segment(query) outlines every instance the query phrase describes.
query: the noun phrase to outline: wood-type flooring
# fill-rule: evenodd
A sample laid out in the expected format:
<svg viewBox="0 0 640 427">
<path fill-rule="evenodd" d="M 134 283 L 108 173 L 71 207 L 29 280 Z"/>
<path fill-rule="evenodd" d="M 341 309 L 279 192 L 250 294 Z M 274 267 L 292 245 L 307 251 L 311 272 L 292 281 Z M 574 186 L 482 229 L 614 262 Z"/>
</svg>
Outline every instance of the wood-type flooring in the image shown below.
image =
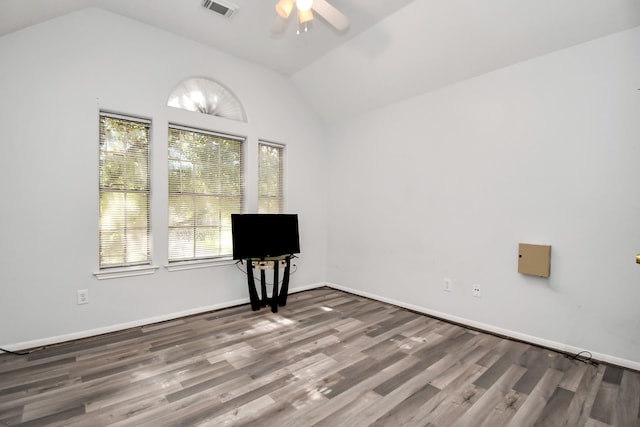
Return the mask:
<svg viewBox="0 0 640 427">
<path fill-rule="evenodd" d="M 549 350 L 476 331 L 383 303 L 324 287 L 289 295 L 288 304 L 275 314 L 266 309 L 254 312 L 244 305 L 45 348 L 26 356 L 0 355 L 0 426 L 221 426 L 225 425 L 282 426 L 471 426 L 475 427 L 524 426 L 640 426 L 640 373 L 617 367 L 584 363 Z"/>
</svg>

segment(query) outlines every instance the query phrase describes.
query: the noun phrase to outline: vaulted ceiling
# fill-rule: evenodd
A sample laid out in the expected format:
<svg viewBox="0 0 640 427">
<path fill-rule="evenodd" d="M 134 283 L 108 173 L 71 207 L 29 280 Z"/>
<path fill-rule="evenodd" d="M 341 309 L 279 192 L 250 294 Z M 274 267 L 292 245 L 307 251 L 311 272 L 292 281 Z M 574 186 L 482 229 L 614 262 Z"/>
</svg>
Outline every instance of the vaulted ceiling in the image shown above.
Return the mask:
<svg viewBox="0 0 640 427">
<path fill-rule="evenodd" d="M 289 75 L 323 119 L 331 122 L 442 87 L 510 65 L 640 25 L 640 0 L 328 0 L 351 19 L 351 27 L 345 32 L 335 31 L 321 19 L 316 19 L 308 32 L 296 36 L 294 22 L 281 34 L 275 36 L 270 30 L 276 18 L 274 7 L 276 0 L 229 0 L 239 7 L 230 19 L 203 8 L 201 0 L 0 0 L 0 36 L 43 21 L 87 7 L 99 7 L 182 36 Z"/>
</svg>

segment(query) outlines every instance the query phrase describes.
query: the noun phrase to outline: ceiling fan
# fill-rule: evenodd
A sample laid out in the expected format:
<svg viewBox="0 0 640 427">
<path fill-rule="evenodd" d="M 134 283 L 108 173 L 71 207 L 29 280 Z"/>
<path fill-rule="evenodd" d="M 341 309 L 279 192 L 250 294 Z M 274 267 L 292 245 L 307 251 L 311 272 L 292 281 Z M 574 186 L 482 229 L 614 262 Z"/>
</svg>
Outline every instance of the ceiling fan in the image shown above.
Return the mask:
<svg viewBox="0 0 640 427">
<path fill-rule="evenodd" d="M 337 9 L 325 0 L 279 0 L 275 7 L 278 15 L 281 19 L 275 22 L 272 28 L 272 33 L 280 33 L 284 31 L 288 19 L 294 12 L 297 17 L 297 29 L 298 35 L 301 31 L 307 31 L 308 25 L 314 18 L 313 12 L 315 12 L 338 31 L 344 31 L 349 28 L 350 23 L 349 19 Z"/>
</svg>

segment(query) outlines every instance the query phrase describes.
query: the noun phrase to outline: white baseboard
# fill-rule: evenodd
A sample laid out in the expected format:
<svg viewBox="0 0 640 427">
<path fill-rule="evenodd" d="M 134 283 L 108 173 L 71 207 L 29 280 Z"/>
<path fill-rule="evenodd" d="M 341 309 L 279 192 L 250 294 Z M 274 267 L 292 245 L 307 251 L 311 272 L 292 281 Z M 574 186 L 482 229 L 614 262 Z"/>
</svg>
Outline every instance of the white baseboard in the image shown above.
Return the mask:
<svg viewBox="0 0 640 427">
<path fill-rule="evenodd" d="M 61 343 L 120 331 L 175 319 L 222 309 L 249 303 L 249 297 L 236 300 L 228 301 L 223 303 L 191 309 L 153 317 L 141 319 L 129 322 L 111 325 L 104 327 L 81 331 L 73 333 L 39 339 L 0 346 L 5 349 L 11 351 L 22 351 L 25 349 L 32 349 Z M 325 282 L 291 288 L 289 290 L 289 294 L 326 286 Z M 0 354 L 5 353 L 0 350 Z"/>
<path fill-rule="evenodd" d="M 405 308 L 414 311 L 453 322 L 461 325 L 499 335 L 551 349 L 559 352 L 571 354 L 577 354 L 585 349 L 574 347 L 561 343 L 529 335 L 460 317 L 419 306 L 354 289 L 332 283 L 325 283 L 326 286 L 372 299 Z M 640 362 L 633 361 L 616 357 L 611 355 L 600 353 L 590 351 L 593 359 L 618 366 L 640 371 Z"/>
<path fill-rule="evenodd" d="M 317 283 L 308 285 L 300 286 L 293 288 L 289 289 L 289 294 L 304 291 L 323 287 L 328 286 L 326 283 L 322 282 L 321 283 Z"/>
<path fill-rule="evenodd" d="M 565 353 L 576 354 L 584 349 L 502 328 L 418 306 L 389 298 L 332 283 L 316 283 L 289 289 L 290 294 L 318 288 L 325 286 L 398 306 L 473 328 L 508 337 Z M 5 345 L 1 347 L 11 351 L 17 351 L 47 346 L 80 339 L 92 337 L 179 318 L 249 303 L 248 297 L 222 303 L 128 322 L 62 335 Z M 640 363 L 606 354 L 591 352 L 593 359 L 635 370 L 640 371 Z"/>
</svg>

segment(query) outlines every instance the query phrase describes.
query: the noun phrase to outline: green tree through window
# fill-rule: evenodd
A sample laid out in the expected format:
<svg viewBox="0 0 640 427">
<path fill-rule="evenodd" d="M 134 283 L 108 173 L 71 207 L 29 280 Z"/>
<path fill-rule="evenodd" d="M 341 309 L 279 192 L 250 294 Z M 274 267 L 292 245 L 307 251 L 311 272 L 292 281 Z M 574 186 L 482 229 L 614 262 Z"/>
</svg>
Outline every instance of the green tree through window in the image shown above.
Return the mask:
<svg viewBox="0 0 640 427">
<path fill-rule="evenodd" d="M 190 129 L 171 126 L 169 130 L 168 158 L 169 212 L 169 262 L 224 257 L 232 254 L 231 213 L 241 213 L 243 208 L 242 151 L 242 140 L 234 137 Z"/>
<path fill-rule="evenodd" d="M 100 213 L 99 224 L 99 268 L 144 264 L 150 263 L 150 193 L 149 154 L 150 122 L 139 119 L 130 118 L 100 113 L 99 144 L 100 148 L 99 179 Z"/>
</svg>

